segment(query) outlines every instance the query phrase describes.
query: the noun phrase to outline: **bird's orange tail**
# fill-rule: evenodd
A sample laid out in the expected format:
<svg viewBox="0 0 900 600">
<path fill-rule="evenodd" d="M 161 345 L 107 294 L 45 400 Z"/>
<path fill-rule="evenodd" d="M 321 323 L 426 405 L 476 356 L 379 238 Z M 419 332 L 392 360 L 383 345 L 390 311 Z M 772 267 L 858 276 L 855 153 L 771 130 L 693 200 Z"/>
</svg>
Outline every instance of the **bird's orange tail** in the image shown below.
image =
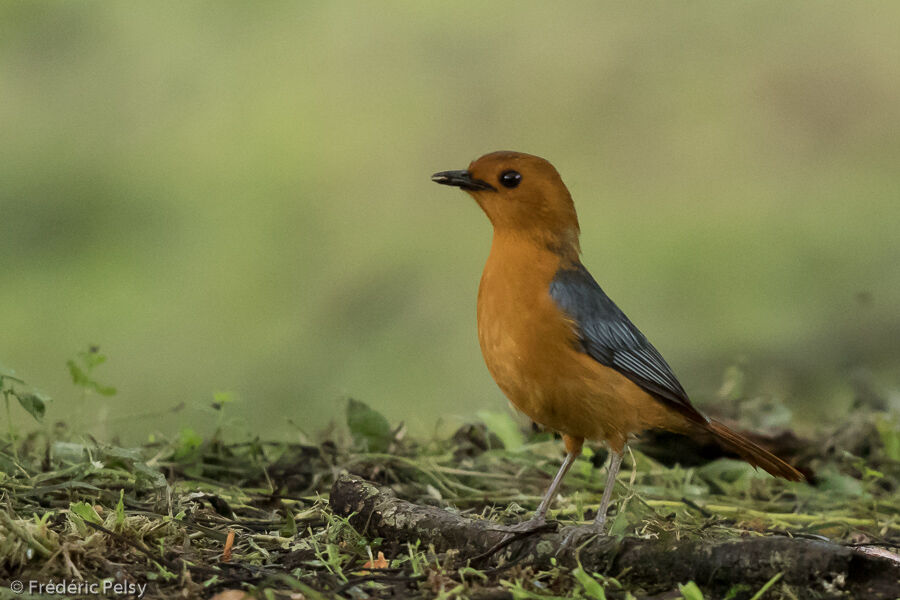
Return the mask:
<svg viewBox="0 0 900 600">
<path fill-rule="evenodd" d="M 763 469 L 774 476 L 783 478 L 792 481 L 805 481 L 805 476 L 788 463 L 769 452 L 745 437 L 730 429 L 721 423 L 712 420 L 707 424 L 707 428 L 725 448 L 735 452 L 750 464 Z"/>
</svg>

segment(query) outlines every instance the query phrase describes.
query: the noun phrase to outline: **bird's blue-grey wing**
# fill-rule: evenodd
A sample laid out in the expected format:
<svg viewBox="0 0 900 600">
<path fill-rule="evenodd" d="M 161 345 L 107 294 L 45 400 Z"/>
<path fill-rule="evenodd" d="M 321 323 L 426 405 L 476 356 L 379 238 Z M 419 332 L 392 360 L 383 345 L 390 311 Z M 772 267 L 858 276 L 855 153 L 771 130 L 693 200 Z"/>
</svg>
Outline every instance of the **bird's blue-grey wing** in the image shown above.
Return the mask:
<svg viewBox="0 0 900 600">
<path fill-rule="evenodd" d="M 574 323 L 581 350 L 600 363 L 621 373 L 652 395 L 672 406 L 693 420 L 707 420 L 691 404 L 687 394 L 665 360 L 647 339 L 619 308 L 604 292 L 583 265 L 579 263 L 570 267 L 561 269 L 556 274 L 550 286 L 550 295 L 559 307 Z"/>
</svg>

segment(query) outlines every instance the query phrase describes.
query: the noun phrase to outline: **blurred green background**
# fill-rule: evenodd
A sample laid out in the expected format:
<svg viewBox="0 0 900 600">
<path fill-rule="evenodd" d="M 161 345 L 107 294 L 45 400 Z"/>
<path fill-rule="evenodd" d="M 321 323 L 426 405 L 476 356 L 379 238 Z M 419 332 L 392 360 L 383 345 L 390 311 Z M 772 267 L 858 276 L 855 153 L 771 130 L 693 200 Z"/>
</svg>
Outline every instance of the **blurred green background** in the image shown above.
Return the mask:
<svg viewBox="0 0 900 600">
<path fill-rule="evenodd" d="M 799 421 L 814 425 L 849 403 L 857 371 L 885 390 L 900 388 L 900 3 L 597 3 L 481 2 L 431 3 L 29 2 L 0 3 L 0 363 L 55 398 L 47 416 L 108 436 L 209 428 L 213 393 L 228 390 L 239 400 L 227 410 L 250 430 L 271 437 L 313 431 L 342 416 L 344 398 L 357 397 L 419 431 L 506 404 L 482 364 L 475 333 L 475 294 L 490 242 L 490 225 L 467 195 L 429 182 L 431 172 L 460 168 L 487 151 L 509 148 L 545 156 L 560 170 L 580 210 L 585 265 L 663 353 L 700 405 L 714 403 L 726 367 L 740 363 L 747 374 L 747 394 L 763 394 L 791 407 Z M 96 375 L 119 390 L 117 396 L 79 398 L 64 363 L 92 342 L 111 358 Z"/>
</svg>

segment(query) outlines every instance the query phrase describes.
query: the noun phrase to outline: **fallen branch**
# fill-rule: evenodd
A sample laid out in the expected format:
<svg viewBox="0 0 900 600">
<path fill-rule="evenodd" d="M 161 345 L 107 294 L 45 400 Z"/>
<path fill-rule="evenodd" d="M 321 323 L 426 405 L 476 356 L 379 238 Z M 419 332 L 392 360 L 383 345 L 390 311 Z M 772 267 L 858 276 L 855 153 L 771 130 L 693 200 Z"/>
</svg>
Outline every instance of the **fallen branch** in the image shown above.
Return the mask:
<svg viewBox="0 0 900 600">
<path fill-rule="evenodd" d="M 437 552 L 456 548 L 464 560 L 480 556 L 491 562 L 521 561 L 542 568 L 550 567 L 552 557 L 562 566 L 573 568 L 580 563 L 586 570 L 624 578 L 652 593 L 673 588 L 677 584 L 691 580 L 712 592 L 723 593 L 739 582 L 758 589 L 778 573 L 784 573 L 780 582 L 802 592 L 814 592 L 821 598 L 851 597 L 893 600 L 900 589 L 900 566 L 890 560 L 829 542 L 776 536 L 732 539 L 724 541 L 692 540 L 672 540 L 596 537 L 589 527 L 569 527 L 559 531 L 526 536 L 504 546 L 505 534 L 495 523 L 463 517 L 450 510 L 418 505 L 399 499 L 391 492 L 356 476 L 343 475 L 336 480 L 330 495 L 330 505 L 336 514 L 349 518 L 350 523 L 364 535 L 401 543 L 420 541 L 424 544 L 433 544 Z M 562 546 L 568 533 L 574 533 L 571 544 Z"/>
</svg>

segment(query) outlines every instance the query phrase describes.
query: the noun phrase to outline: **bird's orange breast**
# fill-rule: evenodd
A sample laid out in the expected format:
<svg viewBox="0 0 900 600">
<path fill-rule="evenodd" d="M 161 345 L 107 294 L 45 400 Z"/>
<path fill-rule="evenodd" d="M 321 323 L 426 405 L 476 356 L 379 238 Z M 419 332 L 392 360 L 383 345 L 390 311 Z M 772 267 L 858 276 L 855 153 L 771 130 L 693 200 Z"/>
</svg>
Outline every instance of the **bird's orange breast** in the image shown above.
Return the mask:
<svg viewBox="0 0 900 600">
<path fill-rule="evenodd" d="M 502 391 L 517 408 L 541 425 L 575 437 L 607 441 L 615 448 L 621 448 L 629 435 L 651 427 L 676 429 L 681 419 L 634 383 L 613 369 L 604 366 L 577 349 L 577 333 L 572 322 L 559 308 L 549 294 L 550 282 L 566 259 L 530 240 L 495 233 L 492 249 L 482 276 L 478 298 L 478 333 L 481 349 L 489 371 Z"/>
</svg>

